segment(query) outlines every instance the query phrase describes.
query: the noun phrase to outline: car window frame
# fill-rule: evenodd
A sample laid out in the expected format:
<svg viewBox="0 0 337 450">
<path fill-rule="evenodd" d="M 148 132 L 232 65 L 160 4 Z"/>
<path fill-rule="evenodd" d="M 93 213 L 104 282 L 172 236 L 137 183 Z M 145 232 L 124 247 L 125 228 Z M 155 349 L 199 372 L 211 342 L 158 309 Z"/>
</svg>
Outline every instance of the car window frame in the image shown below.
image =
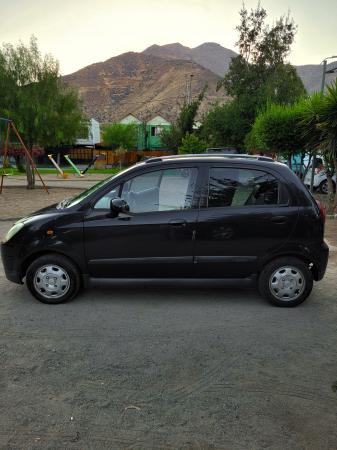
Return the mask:
<svg viewBox="0 0 337 450">
<path fill-rule="evenodd" d="M 121 194 L 123 189 L 123 185 L 132 179 L 149 173 L 168 170 L 187 169 L 196 169 L 197 171 L 195 187 L 191 204 L 191 207 L 187 209 L 180 209 L 157 211 L 152 211 L 137 213 L 127 213 L 131 216 L 138 216 L 146 214 L 161 213 L 175 213 L 199 209 L 200 199 L 201 179 L 200 175 L 201 175 L 200 165 L 196 163 L 192 164 L 188 164 L 168 164 L 157 166 L 152 166 L 145 170 L 143 166 L 141 170 L 130 173 L 126 176 L 116 180 L 110 185 L 105 186 L 105 189 L 100 192 L 96 192 L 94 198 L 91 199 L 90 204 L 90 210 L 96 212 L 110 212 L 110 208 L 95 208 L 95 204 L 110 191 L 119 186 L 119 197 Z M 162 175 L 159 179 L 162 180 Z"/>
<path fill-rule="evenodd" d="M 201 208 L 205 209 L 220 209 L 220 208 L 229 210 L 230 209 L 266 208 L 285 207 L 290 206 L 291 197 L 290 193 L 285 184 L 284 178 L 276 172 L 268 169 L 264 167 L 253 165 L 242 165 L 212 164 L 208 164 L 208 166 L 206 169 L 206 173 L 204 173 L 204 187 L 203 200 Z M 275 204 L 262 204 L 258 205 L 254 204 L 246 205 L 215 206 L 209 206 L 208 203 L 209 197 L 210 177 L 210 173 L 211 169 L 218 169 L 241 170 L 251 170 L 260 171 L 264 172 L 273 177 L 278 181 L 279 185 L 279 198 L 282 202 Z"/>
</svg>

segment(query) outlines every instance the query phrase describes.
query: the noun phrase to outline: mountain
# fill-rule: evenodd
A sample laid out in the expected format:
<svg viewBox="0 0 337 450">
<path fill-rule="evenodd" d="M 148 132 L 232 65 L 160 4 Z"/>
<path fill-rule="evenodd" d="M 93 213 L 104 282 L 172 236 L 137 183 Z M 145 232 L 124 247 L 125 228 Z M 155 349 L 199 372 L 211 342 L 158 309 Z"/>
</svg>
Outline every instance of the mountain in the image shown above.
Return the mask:
<svg viewBox="0 0 337 450">
<path fill-rule="evenodd" d="M 221 77 L 227 72 L 231 59 L 237 55 L 237 53 L 218 44 L 214 43 L 206 43 L 194 48 L 185 47 L 179 43 L 164 45 L 153 45 L 145 50 L 143 53 L 150 54 L 164 58 L 171 58 L 191 60 L 208 69 Z M 296 66 L 297 72 L 301 78 L 308 92 L 319 91 L 321 87 L 322 73 L 322 65 L 303 65 L 301 66 Z M 328 84 L 336 79 L 337 73 L 326 75 L 326 83 Z M 336 67 L 336 64 L 332 63 L 329 67 Z"/>
<path fill-rule="evenodd" d="M 320 91 L 321 87 L 322 77 L 322 73 L 323 65 L 304 65 L 302 66 L 298 66 L 296 67 L 298 75 L 300 76 L 308 92 Z M 330 74 L 326 74 L 325 82 L 327 86 L 336 79 L 337 73 Z M 327 70 L 331 69 L 336 67 L 336 63 L 332 63 L 327 66 Z"/>
<path fill-rule="evenodd" d="M 200 108 L 199 117 L 207 110 L 210 104 L 216 101 L 223 103 L 227 98 L 222 90 L 216 92 L 216 87 L 219 80 L 228 69 L 231 59 L 236 53 L 215 43 L 206 43 L 194 48 L 190 48 L 177 43 L 165 45 L 153 45 L 140 53 L 128 52 L 101 62 L 90 65 L 72 74 L 62 77 L 65 81 L 78 88 L 83 101 L 85 111 L 89 117 L 93 117 L 102 122 L 109 122 L 119 120 L 130 113 L 134 114 L 142 120 L 147 120 L 155 115 L 161 115 L 168 120 L 174 120 L 186 97 L 188 84 L 192 73 L 192 97 L 196 97 L 201 91 L 205 84 L 208 84 L 208 89 Z M 303 65 L 296 68 L 308 92 L 319 91 L 321 86 L 322 70 L 322 65 Z M 326 84 L 336 79 L 337 73 L 326 75 Z M 333 66 L 333 62 L 328 68 Z"/>
<path fill-rule="evenodd" d="M 179 43 L 170 44 L 161 46 L 157 45 L 153 45 L 144 50 L 142 53 L 149 54 L 167 59 L 178 59 L 191 60 L 204 67 L 221 77 L 227 72 L 232 58 L 238 55 L 237 53 L 216 43 L 208 42 L 210 43 L 204 43 L 194 48 L 185 47 Z"/>
<path fill-rule="evenodd" d="M 223 102 L 226 98 L 223 92 L 216 92 L 216 86 L 220 78 L 209 70 L 190 60 L 169 58 L 165 59 L 151 54 L 129 52 L 109 59 L 106 61 L 90 65 L 72 74 L 62 77 L 66 82 L 78 88 L 83 101 L 85 111 L 89 117 L 93 117 L 102 122 L 108 122 L 118 120 L 130 113 L 134 114 L 141 119 L 147 120 L 155 115 L 159 114 L 170 120 L 175 119 L 186 96 L 187 87 L 192 73 L 192 97 L 198 95 L 207 82 L 208 88 L 200 109 L 201 113 L 207 109 L 210 104 L 217 100 Z"/>
</svg>

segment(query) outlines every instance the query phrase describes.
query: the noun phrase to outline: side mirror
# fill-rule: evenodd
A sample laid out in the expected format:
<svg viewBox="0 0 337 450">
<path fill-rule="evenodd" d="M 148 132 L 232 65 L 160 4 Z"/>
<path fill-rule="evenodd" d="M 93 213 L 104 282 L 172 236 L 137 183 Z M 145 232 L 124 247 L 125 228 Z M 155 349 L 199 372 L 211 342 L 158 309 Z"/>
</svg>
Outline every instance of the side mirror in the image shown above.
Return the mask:
<svg viewBox="0 0 337 450">
<path fill-rule="evenodd" d="M 116 199 L 112 199 L 110 203 L 110 208 L 112 217 L 116 217 L 121 213 L 125 213 L 129 212 L 129 206 L 126 201 L 120 198 L 114 198 Z"/>
</svg>

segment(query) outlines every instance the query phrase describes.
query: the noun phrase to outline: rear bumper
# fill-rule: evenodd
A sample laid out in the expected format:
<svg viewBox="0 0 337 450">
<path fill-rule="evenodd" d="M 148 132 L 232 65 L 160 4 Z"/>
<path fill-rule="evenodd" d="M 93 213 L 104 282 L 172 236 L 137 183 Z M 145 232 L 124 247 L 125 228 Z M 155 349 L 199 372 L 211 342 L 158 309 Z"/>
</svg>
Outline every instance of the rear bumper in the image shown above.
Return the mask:
<svg viewBox="0 0 337 450">
<path fill-rule="evenodd" d="M 20 266 L 20 262 L 17 255 L 16 251 L 8 245 L 1 243 L 1 257 L 4 268 L 5 274 L 7 279 L 15 283 L 22 284 L 22 279 Z"/>
<path fill-rule="evenodd" d="M 329 254 L 329 247 L 324 241 L 320 244 L 315 245 L 312 249 L 312 253 L 314 256 L 314 270 L 313 272 L 315 281 L 320 281 L 324 277 L 326 270 L 328 262 Z"/>
</svg>

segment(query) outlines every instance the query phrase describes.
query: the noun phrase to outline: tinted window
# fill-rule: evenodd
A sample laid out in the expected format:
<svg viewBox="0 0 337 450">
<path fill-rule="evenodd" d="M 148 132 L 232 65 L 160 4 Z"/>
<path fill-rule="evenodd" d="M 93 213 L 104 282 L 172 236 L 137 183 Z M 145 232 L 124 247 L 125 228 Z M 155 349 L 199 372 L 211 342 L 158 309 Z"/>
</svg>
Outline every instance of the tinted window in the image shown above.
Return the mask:
<svg viewBox="0 0 337 450">
<path fill-rule="evenodd" d="M 97 201 L 94 207 L 96 209 L 109 209 L 111 200 L 118 197 L 119 195 L 120 189 L 120 185 L 111 190 L 111 191 L 104 195 L 101 199 Z"/>
<path fill-rule="evenodd" d="M 172 210 L 191 209 L 197 174 L 197 169 L 191 168 L 184 168 L 182 169 L 170 169 L 150 172 L 131 179 L 124 184 L 121 195 L 121 198 L 127 202 L 130 208 L 130 212 L 137 213 Z"/>
<path fill-rule="evenodd" d="M 225 168 L 212 168 L 210 171 L 209 184 L 208 207 L 214 207 L 256 205 L 273 205 L 279 203 L 279 182 L 271 175 L 263 171 L 247 169 Z"/>
</svg>

